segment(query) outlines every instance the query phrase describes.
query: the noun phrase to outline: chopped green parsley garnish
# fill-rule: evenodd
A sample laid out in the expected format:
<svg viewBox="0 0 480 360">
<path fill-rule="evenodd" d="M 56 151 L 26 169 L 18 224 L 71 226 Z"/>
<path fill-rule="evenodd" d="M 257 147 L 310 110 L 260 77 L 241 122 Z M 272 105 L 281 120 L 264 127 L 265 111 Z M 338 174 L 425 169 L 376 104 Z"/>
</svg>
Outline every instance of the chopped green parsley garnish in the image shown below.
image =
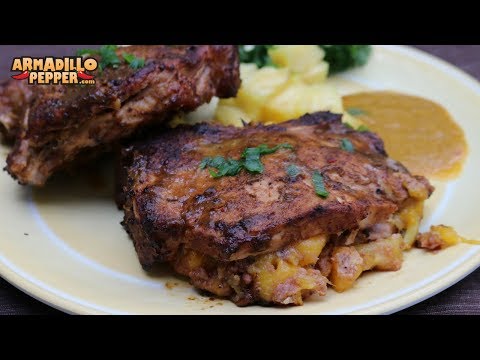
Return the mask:
<svg viewBox="0 0 480 360">
<path fill-rule="evenodd" d="M 371 130 L 365 125 L 360 125 L 356 130 L 360 132 L 366 132 Z"/>
<path fill-rule="evenodd" d="M 348 70 L 356 67 L 365 65 L 370 57 L 372 50 L 371 45 L 319 45 L 325 52 L 325 61 L 329 63 L 329 74 L 332 74 Z"/>
<path fill-rule="evenodd" d="M 217 172 L 209 168 L 209 172 L 212 177 L 217 178 L 225 176 L 235 176 L 241 171 L 242 167 L 242 162 L 231 158 L 215 157 L 213 162 L 209 166 L 213 167 L 213 168 L 217 169 Z"/>
<path fill-rule="evenodd" d="M 284 143 L 276 146 L 272 148 L 268 148 L 268 145 L 262 144 L 256 147 L 252 148 L 246 148 L 243 152 L 241 157 L 244 159 L 244 166 L 247 171 L 255 173 L 262 173 L 264 169 L 263 165 L 260 160 L 260 156 L 263 155 L 270 154 L 275 152 L 279 149 L 284 148 L 293 149 L 293 147 L 289 144 Z"/>
<path fill-rule="evenodd" d="M 370 131 L 368 127 L 365 125 L 360 125 L 357 129 L 353 129 L 355 128 L 350 124 L 345 122 L 346 123 L 343 123 L 347 128 L 361 132 Z"/>
<path fill-rule="evenodd" d="M 326 189 L 324 184 L 324 180 L 322 175 L 319 171 L 315 170 L 313 173 L 312 177 L 312 181 L 317 195 L 323 198 L 327 198 L 329 194 L 329 193 Z"/>
<path fill-rule="evenodd" d="M 203 159 L 199 165 L 200 169 L 204 169 L 208 167 L 212 177 L 217 178 L 225 176 L 235 176 L 243 169 L 251 173 L 263 173 L 264 167 L 260 159 L 262 155 L 271 154 L 282 148 L 293 149 L 293 147 L 289 144 L 284 143 L 271 148 L 264 144 L 251 148 L 247 148 L 242 152 L 241 159 L 237 160 L 230 158 L 224 158 L 223 156 L 207 157 Z M 212 170 L 212 168 L 218 170 L 216 171 Z"/>
<path fill-rule="evenodd" d="M 349 152 L 354 152 L 354 150 L 355 150 L 353 145 L 349 139 L 343 138 L 341 141 L 341 148 L 346 151 Z"/>
<path fill-rule="evenodd" d="M 100 58 L 99 71 L 103 71 L 107 67 L 117 68 L 122 62 L 116 53 L 118 46 L 114 45 L 104 45 L 98 49 L 81 49 L 77 51 L 77 56 L 92 55 L 98 55 Z M 125 53 L 124 52 L 123 57 L 127 64 L 133 69 L 138 69 L 143 67 L 145 63 L 145 59 L 135 57 L 133 54 Z"/>
<path fill-rule="evenodd" d="M 350 115 L 355 116 L 365 115 L 366 113 L 365 111 L 359 108 L 351 107 L 347 109 L 347 111 Z"/>
<path fill-rule="evenodd" d="M 145 61 L 145 59 L 143 58 L 139 58 L 132 54 L 128 53 L 122 53 L 123 57 L 132 69 L 139 69 L 143 67 L 144 67 Z"/>
<path fill-rule="evenodd" d="M 299 168 L 295 164 L 291 164 L 286 167 L 286 172 L 290 178 L 296 178 L 301 172 Z"/>
</svg>

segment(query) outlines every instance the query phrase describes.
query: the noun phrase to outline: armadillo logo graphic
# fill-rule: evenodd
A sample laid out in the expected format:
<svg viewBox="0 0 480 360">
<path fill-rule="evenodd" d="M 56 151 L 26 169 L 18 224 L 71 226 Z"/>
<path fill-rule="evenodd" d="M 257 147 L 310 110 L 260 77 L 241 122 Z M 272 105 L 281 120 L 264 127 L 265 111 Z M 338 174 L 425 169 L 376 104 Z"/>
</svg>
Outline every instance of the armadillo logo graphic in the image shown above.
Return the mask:
<svg viewBox="0 0 480 360">
<path fill-rule="evenodd" d="M 10 76 L 16 80 L 25 80 L 30 84 L 74 84 L 91 85 L 95 84 L 94 75 L 89 73 L 96 70 L 98 66 L 97 60 L 93 58 L 71 57 L 56 58 L 52 57 L 35 58 L 31 57 L 19 57 L 13 59 L 11 71 L 16 72 L 20 71 L 20 73 Z"/>
</svg>

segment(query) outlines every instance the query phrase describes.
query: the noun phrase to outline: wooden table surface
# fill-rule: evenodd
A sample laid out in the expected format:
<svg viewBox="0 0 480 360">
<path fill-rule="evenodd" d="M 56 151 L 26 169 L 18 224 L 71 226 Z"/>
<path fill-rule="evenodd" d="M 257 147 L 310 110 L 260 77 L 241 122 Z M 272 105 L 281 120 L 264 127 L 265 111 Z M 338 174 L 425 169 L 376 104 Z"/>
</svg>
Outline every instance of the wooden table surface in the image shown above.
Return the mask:
<svg viewBox="0 0 480 360">
<path fill-rule="evenodd" d="M 421 303 L 402 311 L 398 314 L 480 314 L 480 268 L 454 286 Z M 62 313 L 28 296 L 5 281 L 0 276 L 0 314 L 45 314 L 58 315 Z M 480 80 L 480 45 L 416 45 L 421 49 L 437 56 L 459 67 Z M 59 54 L 73 54 L 76 49 L 89 46 L 84 45 L 50 46 L 52 45 L 29 46 L 26 52 L 26 46 L 13 45 L 9 46 L 0 46 L 0 81 L 9 77 L 12 57 L 25 55 L 34 56 L 41 56 Z"/>
</svg>

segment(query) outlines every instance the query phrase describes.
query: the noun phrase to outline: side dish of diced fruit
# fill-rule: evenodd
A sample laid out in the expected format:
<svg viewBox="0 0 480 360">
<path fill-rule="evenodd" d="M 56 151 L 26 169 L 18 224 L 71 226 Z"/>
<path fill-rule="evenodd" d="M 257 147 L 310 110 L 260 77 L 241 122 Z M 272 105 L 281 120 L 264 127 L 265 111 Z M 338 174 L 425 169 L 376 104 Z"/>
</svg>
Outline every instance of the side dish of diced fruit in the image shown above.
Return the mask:
<svg viewBox="0 0 480 360">
<path fill-rule="evenodd" d="M 210 112 L 214 112 L 213 120 L 224 125 L 242 126 L 247 123 L 260 122 L 268 124 L 280 122 L 296 118 L 304 114 L 319 111 L 330 111 L 338 113 L 344 113 L 344 120 L 355 128 L 361 125 L 361 122 L 344 111 L 341 97 L 329 82 L 327 77 L 333 72 L 339 72 L 354 67 L 364 65 L 367 61 L 372 49 L 367 45 L 239 45 L 241 65 L 240 70 L 242 85 L 235 98 L 216 100 L 188 116 L 175 118 L 172 122 L 173 126 L 186 122 L 191 123 L 203 121 L 208 117 Z"/>
</svg>

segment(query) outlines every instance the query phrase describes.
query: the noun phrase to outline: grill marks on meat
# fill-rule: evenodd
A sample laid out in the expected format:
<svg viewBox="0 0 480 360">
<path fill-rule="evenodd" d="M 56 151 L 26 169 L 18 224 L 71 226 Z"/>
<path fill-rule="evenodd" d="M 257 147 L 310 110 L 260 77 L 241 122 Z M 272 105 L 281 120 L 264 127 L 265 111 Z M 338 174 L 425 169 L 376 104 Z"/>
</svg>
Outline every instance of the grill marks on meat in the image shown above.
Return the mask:
<svg viewBox="0 0 480 360">
<path fill-rule="evenodd" d="M 203 124 L 169 130 L 147 141 L 126 147 L 122 150 L 121 169 L 122 194 L 119 198 L 125 211 L 124 226 L 132 237 L 141 263 L 146 269 L 156 262 L 174 262 L 178 249 L 187 248 L 222 262 L 230 262 L 283 248 L 289 244 L 321 234 L 336 234 L 346 230 L 363 229 L 385 221 L 410 197 L 407 184 L 430 194 L 434 190 L 425 178 L 411 176 L 405 168 L 387 157 L 381 139 L 373 133 L 352 131 L 341 123 L 341 116 L 325 112 L 320 112 L 280 124 L 268 126 L 259 125 L 237 128 Z M 283 149 L 262 158 L 265 168 L 263 174 L 253 174 L 242 171 L 237 176 L 213 179 L 207 170 L 198 169 L 200 162 L 206 156 L 220 155 L 238 159 L 245 148 L 266 144 L 271 147 L 281 143 L 288 143 L 294 146 L 294 151 Z M 310 176 L 315 169 L 321 172 L 330 195 L 325 199 L 316 196 Z M 298 165 L 302 173 L 293 180 L 287 175 L 285 169 L 290 164 Z M 342 138 L 350 139 L 356 150 L 352 154 L 340 148 Z"/>
<path fill-rule="evenodd" d="M 85 150 L 97 149 L 129 136 L 142 127 L 162 122 L 174 113 L 180 111 L 190 111 L 214 97 L 234 97 L 240 84 L 236 46 L 206 46 L 133 46 L 116 50 L 118 55 L 127 52 L 146 59 L 143 69 L 134 70 L 124 64 L 116 69 L 107 68 L 97 78 L 96 86 L 33 86 L 23 90 L 11 82 L 3 86 L 0 104 L 0 119 L 10 136 L 17 134 L 16 143 L 7 160 L 7 171 L 22 184 L 41 185 L 57 170 L 76 158 L 79 153 Z M 22 127 L 16 125 L 26 112 Z M 29 88 L 33 94 L 28 95 Z"/>
</svg>

